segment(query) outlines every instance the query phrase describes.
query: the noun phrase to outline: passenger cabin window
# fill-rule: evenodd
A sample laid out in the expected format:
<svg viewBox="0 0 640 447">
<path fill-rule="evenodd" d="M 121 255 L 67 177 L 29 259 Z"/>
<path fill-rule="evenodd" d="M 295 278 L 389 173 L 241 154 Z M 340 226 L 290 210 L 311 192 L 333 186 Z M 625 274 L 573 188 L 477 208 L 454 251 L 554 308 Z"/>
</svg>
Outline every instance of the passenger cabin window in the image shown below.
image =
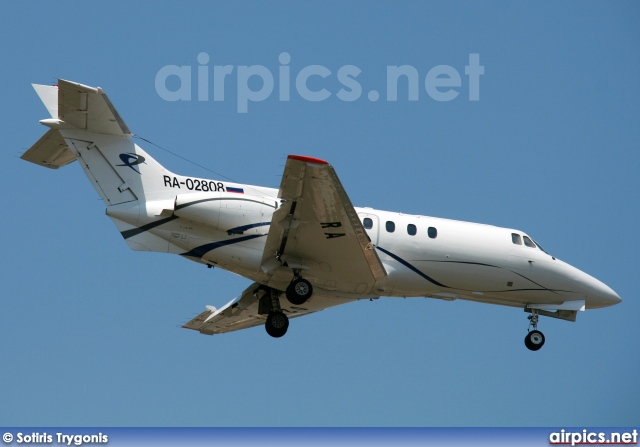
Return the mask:
<svg viewBox="0 0 640 447">
<path fill-rule="evenodd" d="M 429 227 L 428 230 L 428 236 L 433 239 L 435 239 L 437 236 L 437 229 L 434 227 Z"/>
<path fill-rule="evenodd" d="M 392 233 L 395 231 L 395 223 L 392 221 L 387 221 L 386 224 L 386 228 L 387 232 Z"/>
<path fill-rule="evenodd" d="M 416 235 L 417 231 L 417 229 L 415 225 L 413 224 L 408 224 L 407 227 L 407 233 L 412 236 Z"/>
<path fill-rule="evenodd" d="M 523 236 L 524 242 L 524 243 L 527 247 L 536 248 L 536 245 L 532 242 L 530 238 L 526 236 Z"/>
<path fill-rule="evenodd" d="M 520 235 L 516 233 L 512 233 L 512 241 L 513 243 L 518 245 L 522 245 L 521 237 Z"/>
<path fill-rule="evenodd" d="M 364 228 L 367 229 L 372 229 L 373 227 L 373 222 L 371 218 L 364 218 L 363 223 Z"/>
</svg>

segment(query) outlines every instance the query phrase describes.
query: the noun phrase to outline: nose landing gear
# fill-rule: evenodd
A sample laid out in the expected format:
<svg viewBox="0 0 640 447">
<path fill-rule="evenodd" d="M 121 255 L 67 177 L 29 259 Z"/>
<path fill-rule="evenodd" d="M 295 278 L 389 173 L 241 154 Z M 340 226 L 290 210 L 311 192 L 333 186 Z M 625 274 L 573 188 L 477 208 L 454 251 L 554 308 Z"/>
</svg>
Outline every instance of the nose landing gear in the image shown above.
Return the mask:
<svg viewBox="0 0 640 447">
<path fill-rule="evenodd" d="M 545 342 L 545 338 L 542 332 L 537 330 L 538 318 L 539 318 L 537 309 L 531 309 L 531 315 L 527 317 L 530 322 L 529 327 L 529 331 L 524 341 L 525 345 L 529 350 L 533 351 L 537 351 L 543 346 Z M 530 328 L 533 327 L 533 330 Z"/>
</svg>

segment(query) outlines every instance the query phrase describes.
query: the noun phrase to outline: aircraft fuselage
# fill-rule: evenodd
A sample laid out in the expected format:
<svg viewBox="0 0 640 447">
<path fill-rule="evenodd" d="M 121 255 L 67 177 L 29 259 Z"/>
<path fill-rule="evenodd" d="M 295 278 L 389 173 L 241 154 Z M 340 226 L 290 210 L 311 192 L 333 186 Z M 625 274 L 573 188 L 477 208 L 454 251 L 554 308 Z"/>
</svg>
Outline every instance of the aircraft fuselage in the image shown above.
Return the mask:
<svg viewBox="0 0 640 447">
<path fill-rule="evenodd" d="M 525 232 L 490 225 L 355 207 L 388 275 L 372 287 L 363 287 L 346 280 L 334 283 L 319 283 L 307 275 L 316 288 L 356 299 L 375 297 L 429 297 L 447 300 L 461 299 L 522 307 L 532 304 L 559 305 L 567 301 L 585 300 L 586 309 L 604 307 L 621 301 L 616 293 L 600 281 L 545 252 Z M 261 269 L 261 261 L 273 211 L 280 205 L 276 189 L 208 181 L 218 187 L 220 191 L 199 192 L 195 200 L 207 204 L 214 200 L 221 202 L 214 219 L 212 208 L 190 206 L 190 214 L 180 214 L 180 195 L 173 215 L 183 216 L 147 230 L 166 246 L 165 251 L 151 246 L 146 249 L 179 254 L 196 261 L 223 268 L 255 281 L 282 289 L 291 279 L 291 273 L 285 272 L 268 277 Z M 137 207 L 127 209 L 128 203 L 108 208 L 107 213 L 120 228 L 123 223 L 140 227 L 167 219 L 160 214 L 161 202 L 154 209 L 152 201 L 147 203 L 147 220 L 140 221 L 142 213 Z M 185 183 L 190 179 L 172 175 L 171 184 Z M 259 195 L 228 193 L 228 188 L 250 192 L 259 192 Z M 326 231 L 330 238 L 340 236 L 329 227 Z M 324 270 L 334 268 L 325 262 L 317 261 Z M 194 194 L 185 195 L 194 202 Z M 314 259 L 306 259 L 306 263 L 313 263 Z"/>
</svg>

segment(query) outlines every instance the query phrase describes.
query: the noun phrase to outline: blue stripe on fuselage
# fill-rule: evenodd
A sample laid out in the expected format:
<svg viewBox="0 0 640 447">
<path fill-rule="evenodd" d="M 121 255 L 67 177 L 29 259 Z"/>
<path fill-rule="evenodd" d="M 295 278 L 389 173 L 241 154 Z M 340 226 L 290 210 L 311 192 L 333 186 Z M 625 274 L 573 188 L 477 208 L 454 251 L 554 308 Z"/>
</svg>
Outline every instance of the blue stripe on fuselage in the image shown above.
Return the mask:
<svg viewBox="0 0 640 447">
<path fill-rule="evenodd" d="M 226 240 L 205 244 L 194 248 L 188 252 L 180 254 L 183 256 L 193 257 L 197 258 L 201 258 L 208 252 L 218 248 L 226 246 L 256 238 L 261 237 L 267 235 L 251 235 L 247 236 Z"/>
<path fill-rule="evenodd" d="M 384 249 L 378 246 L 375 247 L 403 265 L 413 271 L 420 276 L 432 283 L 438 286 L 446 288 L 451 288 L 446 286 L 431 278 L 427 275 L 405 260 L 387 250 Z"/>
</svg>

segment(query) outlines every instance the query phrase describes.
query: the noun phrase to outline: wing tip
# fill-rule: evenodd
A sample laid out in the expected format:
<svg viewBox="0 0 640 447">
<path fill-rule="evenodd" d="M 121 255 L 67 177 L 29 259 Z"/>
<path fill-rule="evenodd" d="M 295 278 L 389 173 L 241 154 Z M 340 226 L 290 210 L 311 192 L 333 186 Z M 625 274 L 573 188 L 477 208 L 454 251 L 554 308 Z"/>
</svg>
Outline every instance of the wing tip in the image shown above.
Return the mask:
<svg viewBox="0 0 640 447">
<path fill-rule="evenodd" d="M 296 155 L 295 155 L 291 154 L 293 155 L 288 155 L 288 159 L 291 159 L 309 163 L 328 165 L 329 164 L 327 161 L 317 158 L 308 156 Z"/>
</svg>

